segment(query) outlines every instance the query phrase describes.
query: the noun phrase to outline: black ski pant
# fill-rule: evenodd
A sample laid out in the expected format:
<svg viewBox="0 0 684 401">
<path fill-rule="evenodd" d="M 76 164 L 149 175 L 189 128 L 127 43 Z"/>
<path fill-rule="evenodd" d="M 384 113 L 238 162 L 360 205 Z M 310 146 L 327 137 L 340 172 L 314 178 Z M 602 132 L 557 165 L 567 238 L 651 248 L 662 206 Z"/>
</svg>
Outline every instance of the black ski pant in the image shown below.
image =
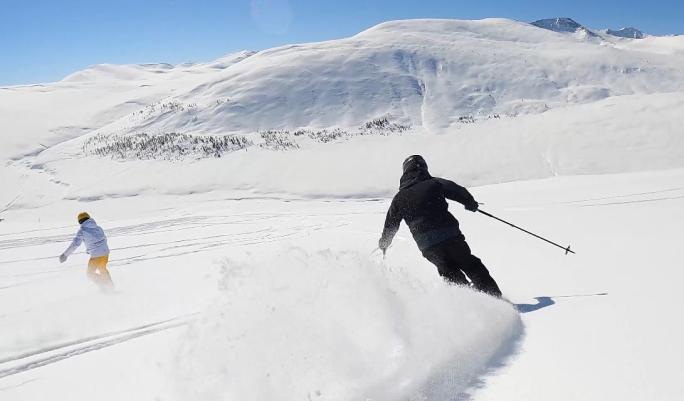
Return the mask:
<svg viewBox="0 0 684 401">
<path fill-rule="evenodd" d="M 497 297 L 501 297 L 501 292 L 497 284 L 490 275 L 487 269 L 479 258 L 473 255 L 467 243 L 461 238 L 452 238 L 437 244 L 423 251 L 423 256 L 436 266 L 440 275 L 450 282 L 461 285 L 468 285 L 467 276 L 477 290 L 484 292 Z"/>
</svg>

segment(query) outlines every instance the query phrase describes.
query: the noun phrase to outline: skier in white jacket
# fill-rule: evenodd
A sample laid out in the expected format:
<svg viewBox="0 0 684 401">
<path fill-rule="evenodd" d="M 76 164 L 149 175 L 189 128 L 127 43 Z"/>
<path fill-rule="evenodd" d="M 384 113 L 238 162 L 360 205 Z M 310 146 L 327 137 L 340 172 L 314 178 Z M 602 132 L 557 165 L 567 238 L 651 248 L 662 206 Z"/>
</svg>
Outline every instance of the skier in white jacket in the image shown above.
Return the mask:
<svg viewBox="0 0 684 401">
<path fill-rule="evenodd" d="M 108 262 L 109 250 L 105 233 L 87 213 L 83 212 L 78 215 L 78 220 L 80 227 L 71 244 L 59 258 L 61 263 L 65 262 L 70 255 L 84 242 L 86 247 L 86 251 L 91 256 L 88 265 L 87 276 L 100 287 L 103 291 L 108 292 L 113 290 L 114 286 L 108 270 L 106 266 Z"/>
</svg>

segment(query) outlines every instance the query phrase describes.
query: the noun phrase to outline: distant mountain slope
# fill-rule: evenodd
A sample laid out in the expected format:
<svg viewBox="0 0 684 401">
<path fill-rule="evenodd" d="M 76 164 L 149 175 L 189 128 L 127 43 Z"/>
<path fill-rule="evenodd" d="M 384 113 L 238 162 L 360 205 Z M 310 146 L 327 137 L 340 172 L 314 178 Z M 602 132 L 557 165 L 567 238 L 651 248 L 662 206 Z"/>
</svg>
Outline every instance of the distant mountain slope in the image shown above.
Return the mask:
<svg viewBox="0 0 684 401">
<path fill-rule="evenodd" d="M 255 54 L 255 52 L 245 51 L 227 55 L 212 62 L 195 64 L 192 63 L 182 64 L 176 66 L 166 63 L 132 64 L 125 65 L 107 64 L 98 64 L 72 74 L 64 78 L 61 82 L 65 83 L 88 82 L 95 82 L 100 83 L 110 81 L 130 81 L 153 80 L 160 81 L 166 78 L 178 79 L 179 75 L 188 74 L 205 74 L 213 70 L 221 70 L 229 67 Z"/>
<path fill-rule="evenodd" d="M 381 24 L 350 38 L 326 42 L 285 46 L 260 52 L 226 69 L 185 93 L 180 93 L 173 98 L 181 103 L 198 105 L 191 111 L 159 113 L 136 123 L 125 121 L 109 129 L 121 132 L 139 132 L 143 130 L 206 133 L 252 132 L 269 129 L 308 127 L 356 126 L 370 119 L 385 115 L 434 133 L 440 133 L 458 124 L 463 116 L 483 118 L 497 114 L 514 115 L 543 112 L 551 108 L 594 101 L 613 96 L 654 93 L 684 90 L 684 58 L 681 54 L 674 57 L 615 48 L 609 39 L 588 40 L 584 37 L 560 34 L 524 23 L 502 19 L 487 19 L 476 21 L 442 20 L 421 20 L 397 21 Z"/>
<path fill-rule="evenodd" d="M 550 19 L 543 19 L 532 22 L 531 24 L 536 26 L 542 28 L 550 30 L 557 32 L 576 32 L 581 29 L 586 29 L 580 24 L 570 18 L 552 18 Z"/>
<path fill-rule="evenodd" d="M 636 39 L 643 39 L 645 35 L 641 31 L 635 28 L 631 27 L 627 27 L 618 30 L 614 30 L 608 29 L 607 34 L 620 37 Z"/>
<path fill-rule="evenodd" d="M 253 51 L 231 54 L 209 63 L 172 66 L 167 64 L 123 65 L 101 64 L 73 73 L 59 82 L 44 84 L 0 87 L 0 109 L 1 133 L 0 160 L 37 152 L 58 143 L 87 134 L 130 114 L 177 93 L 183 93 L 210 79 L 216 74 L 250 56 Z"/>
<path fill-rule="evenodd" d="M 395 186 L 396 167 L 407 154 L 424 153 L 439 173 L 456 176 L 467 185 L 564 175 L 664 169 L 684 166 L 681 142 L 682 104 L 684 93 L 684 37 L 647 37 L 639 41 L 602 34 L 590 38 L 580 32 L 557 32 L 502 18 L 477 21 L 418 20 L 386 22 L 347 39 L 279 47 L 255 53 L 246 51 L 204 64 L 100 65 L 75 73 L 58 83 L 0 88 L 0 159 L 6 163 L 0 178 L 10 190 L 0 195 L 10 201 L 20 193 L 27 199 L 71 198 L 86 199 L 154 192 L 183 193 L 227 189 L 256 193 L 313 196 L 369 197 L 390 195 Z M 211 159 L 194 163 L 169 156 L 188 154 Z M 114 155 L 127 163 L 107 160 Z M 262 132 L 282 128 L 290 132 Z M 392 129 L 376 131 L 381 124 Z M 88 143 L 98 148 L 89 152 Z"/>
</svg>

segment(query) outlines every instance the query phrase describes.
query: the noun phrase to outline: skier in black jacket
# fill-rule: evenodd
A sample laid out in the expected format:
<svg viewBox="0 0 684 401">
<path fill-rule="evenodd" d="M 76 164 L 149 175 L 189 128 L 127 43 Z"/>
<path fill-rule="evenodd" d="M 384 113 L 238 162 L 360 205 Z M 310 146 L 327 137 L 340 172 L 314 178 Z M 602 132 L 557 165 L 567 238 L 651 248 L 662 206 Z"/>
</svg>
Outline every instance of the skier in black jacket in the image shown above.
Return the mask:
<svg viewBox="0 0 684 401">
<path fill-rule="evenodd" d="M 494 296 L 501 297 L 501 291 L 480 259 L 473 255 L 459 228 L 459 223 L 448 210 L 447 198 L 463 204 L 468 211 L 476 212 L 479 204 L 465 188 L 451 181 L 430 176 L 426 162 L 420 155 L 412 155 L 403 162 L 403 174 L 400 180 L 400 190 L 395 196 L 387 213 L 384 229 L 378 247 L 385 253 L 398 229 L 402 219 L 405 220 L 416 242 L 424 257 L 437 266 L 440 275 L 455 284 L 468 285 L 466 274 L 476 289 Z"/>
</svg>

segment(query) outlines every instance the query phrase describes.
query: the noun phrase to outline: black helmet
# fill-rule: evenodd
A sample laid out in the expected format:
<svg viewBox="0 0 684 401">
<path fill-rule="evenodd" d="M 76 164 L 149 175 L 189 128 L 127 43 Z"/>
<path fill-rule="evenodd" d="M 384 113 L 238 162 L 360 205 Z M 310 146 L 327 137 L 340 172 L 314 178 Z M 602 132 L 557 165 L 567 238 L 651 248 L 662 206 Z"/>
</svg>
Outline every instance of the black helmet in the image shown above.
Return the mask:
<svg viewBox="0 0 684 401">
<path fill-rule="evenodd" d="M 427 164 L 423 157 L 419 155 L 412 155 L 407 158 L 403 163 L 402 167 L 404 173 L 411 170 L 416 169 L 423 170 L 427 171 Z"/>
</svg>

